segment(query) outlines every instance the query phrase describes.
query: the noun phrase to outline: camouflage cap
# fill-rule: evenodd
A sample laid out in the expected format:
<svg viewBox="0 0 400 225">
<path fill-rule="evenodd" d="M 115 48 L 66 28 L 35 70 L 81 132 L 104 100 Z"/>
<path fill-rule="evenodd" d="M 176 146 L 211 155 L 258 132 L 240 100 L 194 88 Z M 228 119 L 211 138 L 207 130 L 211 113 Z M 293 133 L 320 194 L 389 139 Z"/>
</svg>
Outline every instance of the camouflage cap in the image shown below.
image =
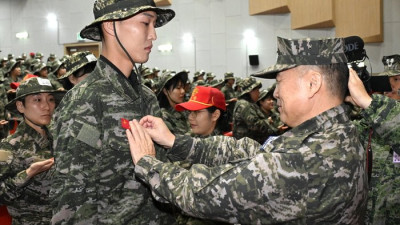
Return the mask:
<svg viewBox="0 0 400 225">
<path fill-rule="evenodd" d="M 275 89 L 276 85 L 276 83 L 275 83 L 267 89 L 261 90 L 260 93 L 258 100 L 258 101 L 262 100 L 267 97 L 272 97 L 273 99 L 273 93 Z"/>
<path fill-rule="evenodd" d="M 212 80 L 209 84 L 209 86 L 214 88 L 221 85 L 224 85 L 224 80 L 220 79 L 221 80 L 214 80 L 216 79 Z"/>
<path fill-rule="evenodd" d="M 77 52 L 71 55 L 71 57 L 69 59 L 65 60 L 66 73 L 58 78 L 58 80 L 64 79 L 65 78 L 69 76 L 81 68 L 90 63 L 95 63 L 97 62 L 97 58 L 89 51 L 85 51 L 81 52 Z"/>
<path fill-rule="evenodd" d="M 37 77 L 33 77 L 21 82 L 16 91 L 16 97 L 5 106 L 6 109 L 13 112 L 17 112 L 18 113 L 16 106 L 16 101 L 20 100 L 24 97 L 32 94 L 43 93 L 53 93 L 53 95 L 56 99 L 56 102 L 59 102 L 63 96 L 65 92 L 66 91 L 60 91 L 55 89 L 52 85 L 50 81 L 50 80 L 43 78 Z"/>
<path fill-rule="evenodd" d="M 154 67 L 153 70 L 153 72 L 160 72 L 160 69 L 158 67 Z"/>
<path fill-rule="evenodd" d="M 307 38 L 305 39 L 285 39 L 278 36 L 278 44 L 277 42 L 278 50 L 278 56 L 276 64 L 254 74 L 251 76 L 263 78 L 274 79 L 279 72 L 293 68 L 299 65 L 325 65 L 339 63 L 347 63 L 347 59 L 345 53 L 344 38 L 338 38 L 314 39 Z"/>
<path fill-rule="evenodd" d="M 42 58 L 43 56 L 44 55 L 40 52 L 38 52 L 35 54 L 35 58 Z"/>
<path fill-rule="evenodd" d="M 201 71 L 196 71 L 194 75 L 194 78 L 196 78 L 200 76 L 204 76 L 205 75 L 205 71 L 203 70 L 199 70 Z"/>
<path fill-rule="evenodd" d="M 20 61 L 17 61 L 13 59 L 12 59 L 8 61 L 6 65 L 7 70 L 6 73 L 7 74 L 11 72 L 12 70 L 18 66 L 20 66 Z"/>
<path fill-rule="evenodd" d="M 9 58 L 5 57 L 1 59 L 1 63 L 6 62 L 9 60 L 7 59 Z"/>
<path fill-rule="evenodd" d="M 8 59 L 9 60 L 14 59 L 14 55 L 10 53 L 10 55 L 9 53 L 7 57 Z"/>
<path fill-rule="evenodd" d="M 380 73 L 379 76 L 395 76 L 400 75 L 400 55 L 396 54 L 395 55 L 385 56 L 383 56 L 382 61 L 384 65 L 384 72 Z"/>
<path fill-rule="evenodd" d="M 235 79 L 234 74 L 233 72 L 226 72 L 224 75 L 224 80 L 233 79 Z"/>
<path fill-rule="evenodd" d="M 146 67 L 142 69 L 141 73 L 142 77 L 146 78 L 147 77 L 151 75 L 153 75 L 154 71 L 153 73 L 153 70 L 147 67 Z"/>
<path fill-rule="evenodd" d="M 49 58 L 54 58 L 55 60 L 56 56 L 54 53 L 53 54 L 52 52 L 49 56 Z"/>
<path fill-rule="evenodd" d="M 34 75 L 36 75 L 43 69 L 49 67 L 45 64 L 47 63 L 40 62 L 35 64 L 34 63 L 33 70 Z"/>
<path fill-rule="evenodd" d="M 215 73 L 209 72 L 207 73 L 206 74 L 206 78 L 214 78 L 217 77 L 213 74 Z"/>
<path fill-rule="evenodd" d="M 158 96 L 161 92 L 162 94 L 162 90 L 165 86 L 171 79 L 179 76 L 182 81 L 184 81 L 184 85 L 185 84 L 187 79 L 188 79 L 188 74 L 184 71 L 178 72 L 180 73 L 175 73 L 175 71 L 167 71 L 161 75 L 158 85 L 158 89 L 156 95 Z"/>
<path fill-rule="evenodd" d="M 164 25 L 174 18 L 175 14 L 174 10 L 157 8 L 153 0 L 96 0 L 94 4 L 93 11 L 95 19 L 96 20 L 87 26 L 80 32 L 80 37 L 90 39 L 96 41 L 101 41 L 99 24 L 104 21 L 120 20 L 129 18 L 141 12 L 146 11 L 152 11 L 156 12 L 157 16 L 155 27 L 160 27 Z"/>
<path fill-rule="evenodd" d="M 55 60 L 53 64 L 52 65 L 52 71 L 56 72 L 55 73 L 60 69 L 63 64 L 64 66 L 64 63 L 59 60 Z"/>
<path fill-rule="evenodd" d="M 261 82 L 256 80 L 255 78 L 244 78 L 241 82 L 242 91 L 241 92 L 239 96 L 240 97 L 252 91 L 253 89 L 257 88 L 261 88 L 262 86 Z"/>
</svg>

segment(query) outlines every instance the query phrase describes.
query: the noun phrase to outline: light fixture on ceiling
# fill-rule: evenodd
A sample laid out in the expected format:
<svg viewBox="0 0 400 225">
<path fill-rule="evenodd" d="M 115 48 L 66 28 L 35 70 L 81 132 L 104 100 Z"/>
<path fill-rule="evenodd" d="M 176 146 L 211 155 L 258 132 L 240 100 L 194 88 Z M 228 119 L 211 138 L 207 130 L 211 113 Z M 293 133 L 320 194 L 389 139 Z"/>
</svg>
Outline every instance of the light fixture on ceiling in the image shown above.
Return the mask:
<svg viewBox="0 0 400 225">
<path fill-rule="evenodd" d="M 28 32 L 25 31 L 23 32 L 16 33 L 16 38 L 19 39 L 27 39 L 29 36 Z"/>
<path fill-rule="evenodd" d="M 171 52 L 172 50 L 172 45 L 169 43 L 161 45 L 158 46 L 158 51 L 163 52 Z"/>
</svg>

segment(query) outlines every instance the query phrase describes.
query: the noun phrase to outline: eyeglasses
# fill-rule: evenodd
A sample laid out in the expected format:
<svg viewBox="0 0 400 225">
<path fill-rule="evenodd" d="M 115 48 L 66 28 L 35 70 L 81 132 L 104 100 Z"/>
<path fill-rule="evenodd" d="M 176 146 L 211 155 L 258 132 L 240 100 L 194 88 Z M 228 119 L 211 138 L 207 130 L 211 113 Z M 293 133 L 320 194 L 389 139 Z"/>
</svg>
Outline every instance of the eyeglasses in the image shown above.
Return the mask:
<svg viewBox="0 0 400 225">
<path fill-rule="evenodd" d="M 190 111 L 189 116 L 193 116 L 195 119 L 198 115 L 199 114 L 203 112 L 207 112 L 207 109 L 203 109 L 203 110 Z"/>
</svg>

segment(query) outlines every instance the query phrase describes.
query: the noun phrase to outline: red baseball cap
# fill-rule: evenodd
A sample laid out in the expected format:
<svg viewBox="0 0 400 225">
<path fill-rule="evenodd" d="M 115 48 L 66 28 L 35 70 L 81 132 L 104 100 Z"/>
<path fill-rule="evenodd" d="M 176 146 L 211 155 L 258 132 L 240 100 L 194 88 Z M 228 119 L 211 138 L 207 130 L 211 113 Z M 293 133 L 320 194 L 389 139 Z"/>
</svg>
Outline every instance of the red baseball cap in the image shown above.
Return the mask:
<svg viewBox="0 0 400 225">
<path fill-rule="evenodd" d="M 226 111 L 226 105 L 225 98 L 222 92 L 219 90 L 215 88 L 202 86 L 197 86 L 193 91 L 190 100 L 187 102 L 181 103 L 176 105 L 175 108 L 178 111 L 185 111 L 183 110 L 195 111 L 207 108 L 214 106 L 219 109 Z"/>
</svg>

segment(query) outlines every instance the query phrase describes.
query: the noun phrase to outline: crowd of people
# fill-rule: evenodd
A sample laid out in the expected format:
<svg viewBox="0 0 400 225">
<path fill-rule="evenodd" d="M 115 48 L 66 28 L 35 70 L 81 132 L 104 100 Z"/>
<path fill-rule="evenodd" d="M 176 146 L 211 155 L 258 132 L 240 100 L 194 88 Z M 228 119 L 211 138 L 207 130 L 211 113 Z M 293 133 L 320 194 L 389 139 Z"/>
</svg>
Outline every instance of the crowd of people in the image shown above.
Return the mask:
<svg viewBox="0 0 400 225">
<path fill-rule="evenodd" d="M 153 1 L 127 1 L 123 4 L 116 0 L 99 0 L 94 3 L 95 20 L 80 31 L 81 37 L 102 42 L 101 56 L 97 59 L 91 52 L 79 52 L 59 58 L 51 53 L 45 63 L 41 52 L 25 54 L 15 58 L 13 54 L 1 60 L 0 77 L 0 205 L 6 206 L 14 224 L 400 224 L 400 55 L 388 55 L 383 58 L 384 71 L 376 76 L 388 76 L 392 92 L 368 93 L 356 72 L 348 67 L 343 38 L 290 39 L 278 38 L 277 64 L 251 75 L 236 76 L 233 72 L 226 71 L 223 80 L 216 80 L 213 72 L 181 70 L 150 68 L 145 65 L 149 58 L 149 47 L 156 38 L 155 28 L 163 26 L 175 17 L 174 10 L 157 8 Z M 263 87 L 259 79 L 275 79 L 275 83 L 269 87 Z"/>
</svg>

